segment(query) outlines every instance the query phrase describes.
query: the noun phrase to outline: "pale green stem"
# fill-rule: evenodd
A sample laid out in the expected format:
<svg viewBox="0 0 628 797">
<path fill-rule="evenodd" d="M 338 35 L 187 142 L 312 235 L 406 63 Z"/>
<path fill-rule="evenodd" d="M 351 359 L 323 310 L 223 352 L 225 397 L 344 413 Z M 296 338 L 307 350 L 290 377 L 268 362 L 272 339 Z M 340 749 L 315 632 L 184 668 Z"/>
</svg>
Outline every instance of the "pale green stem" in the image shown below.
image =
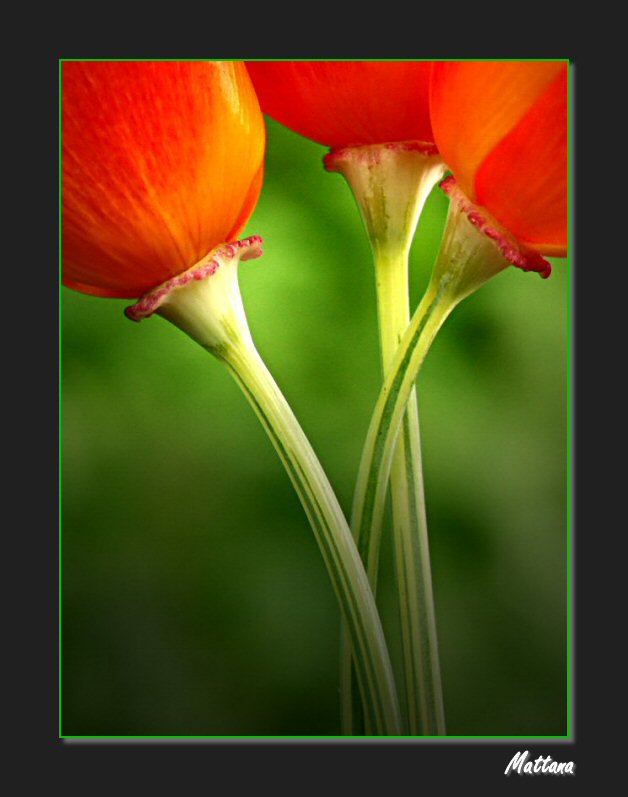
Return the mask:
<svg viewBox="0 0 628 797">
<path fill-rule="evenodd" d="M 253 346 L 239 345 L 227 348 L 223 357 L 260 419 L 281 459 L 298 494 L 316 537 L 342 610 L 344 621 L 348 627 L 355 653 L 355 664 L 362 698 L 368 718 L 377 735 L 398 735 L 402 732 L 392 669 L 376 605 L 363 566 L 344 516 L 326 477 L 311 447 L 279 389 Z"/>
<path fill-rule="evenodd" d="M 419 305 L 403 338 L 388 372 L 374 410 L 363 451 L 356 487 L 353 512 L 354 532 L 358 531 L 359 549 L 365 558 L 368 574 L 376 572 L 379 554 L 379 546 L 388 480 L 391 472 L 394 452 L 408 401 L 414 389 L 414 383 L 420 367 L 436 334 L 455 305 L 444 290 L 430 288 Z"/>
<path fill-rule="evenodd" d="M 444 163 L 433 150 L 418 141 L 349 148 L 331 153 L 326 159 L 327 168 L 344 174 L 358 204 L 372 248 L 376 274 L 380 344 L 383 375 L 387 372 L 410 319 L 408 284 L 408 258 L 417 223 L 428 195 L 445 170 Z M 400 615 L 407 721 L 410 734 L 444 734 L 444 717 L 439 670 L 420 447 L 418 408 L 414 392 L 397 446 L 390 476 L 397 591 Z M 352 683 L 351 651 L 345 636 L 341 650 L 341 669 L 343 724 L 348 734 L 355 731 L 359 709 Z M 381 529 L 372 537 L 370 551 L 359 536 L 359 530 L 353 522 L 352 528 L 365 562 L 372 589 L 376 593 Z"/>
<path fill-rule="evenodd" d="M 376 572 L 387 485 L 393 463 L 393 457 L 408 402 L 412 394 L 418 373 L 437 332 L 456 305 L 508 265 L 499 247 L 470 221 L 457 201 L 451 203 L 442 243 L 429 286 L 402 339 L 385 378 L 369 427 L 360 465 L 354 500 L 352 528 L 359 542 L 359 549 L 370 576 Z M 444 733 L 442 695 L 437 657 L 426 661 L 435 676 L 433 693 L 427 696 L 435 710 L 433 716 L 438 733 Z M 419 645 L 428 650 L 436 635 L 433 611 L 430 616 L 421 617 Z M 434 646 L 431 651 L 432 658 L 437 652 Z"/>
<path fill-rule="evenodd" d="M 359 686 L 367 717 L 377 735 L 397 735 L 401 733 L 400 715 L 391 663 L 374 597 L 360 556 L 348 525 L 330 484 L 313 450 L 281 392 L 259 356 L 251 337 L 237 281 L 237 264 L 240 257 L 252 258 L 260 254 L 259 239 L 251 239 L 217 248 L 191 269 L 142 298 L 127 314 L 137 321 L 155 311 L 174 324 L 226 364 L 237 380 L 261 421 L 284 465 L 306 512 L 325 562 L 354 651 Z"/>
<path fill-rule="evenodd" d="M 418 409 L 416 391 L 412 389 L 393 459 L 390 478 L 393 518 L 393 533 L 405 682 L 405 694 L 410 735 L 445 735 L 445 721 L 439 660 L 422 468 Z M 408 282 L 408 252 L 398 248 L 393 252 L 375 250 L 380 339 L 383 370 L 385 375 L 392 363 L 400 342 L 410 322 Z M 372 585 L 377 578 L 377 552 L 372 561 L 373 572 L 366 570 Z M 374 547 L 379 548 L 379 541 L 373 540 Z"/>
<path fill-rule="evenodd" d="M 430 286 L 414 315 L 387 373 L 372 416 L 364 446 L 355 490 L 352 520 L 352 530 L 358 542 L 358 548 L 371 583 L 377 579 L 381 535 L 388 481 L 390 477 L 395 449 L 409 399 L 414 390 L 414 383 L 421 365 L 436 334 L 455 305 L 443 290 L 439 292 Z M 342 649 L 343 683 L 351 683 L 351 647 L 346 642 Z M 426 625 L 419 630 L 418 645 L 424 644 L 429 650 L 430 634 L 435 637 L 435 630 Z M 343 722 L 354 723 L 352 707 L 346 699 L 343 705 Z M 438 695 L 442 694 L 438 677 Z"/>
</svg>

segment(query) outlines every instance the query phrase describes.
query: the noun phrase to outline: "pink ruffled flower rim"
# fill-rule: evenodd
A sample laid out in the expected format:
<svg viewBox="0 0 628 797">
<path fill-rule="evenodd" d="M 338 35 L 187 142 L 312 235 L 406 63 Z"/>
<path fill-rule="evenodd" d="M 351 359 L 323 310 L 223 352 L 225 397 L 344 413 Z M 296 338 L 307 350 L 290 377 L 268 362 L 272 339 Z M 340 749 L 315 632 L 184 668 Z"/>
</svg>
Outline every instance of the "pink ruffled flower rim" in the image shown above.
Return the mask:
<svg viewBox="0 0 628 797">
<path fill-rule="evenodd" d="M 126 308 L 124 312 L 128 319 L 138 322 L 152 315 L 164 302 L 172 291 L 195 281 L 199 281 L 211 277 L 223 263 L 236 257 L 240 260 L 247 260 L 254 259 L 262 255 L 262 247 L 263 239 L 259 236 L 252 236 L 235 242 L 223 244 L 215 248 L 204 258 L 189 269 L 163 283 L 140 298 L 137 303 Z"/>
<path fill-rule="evenodd" d="M 485 211 L 480 209 L 468 200 L 458 186 L 453 176 L 448 176 L 441 182 L 439 187 L 457 206 L 460 212 L 465 213 L 471 223 L 495 243 L 503 256 L 510 264 L 527 272 L 532 271 L 539 273 L 544 280 L 550 276 L 552 269 L 551 264 L 538 253 L 519 244 L 511 233 L 499 226 L 497 222 Z"/>
<path fill-rule="evenodd" d="M 363 154 L 366 159 L 377 160 L 378 153 L 382 150 L 405 152 L 418 152 L 426 156 L 435 156 L 439 154 L 437 148 L 434 143 L 415 140 L 396 142 L 384 142 L 380 144 L 369 144 L 344 147 L 333 149 L 323 157 L 325 169 L 332 172 L 337 170 L 337 164 L 347 160 L 354 160 L 357 154 Z"/>
</svg>

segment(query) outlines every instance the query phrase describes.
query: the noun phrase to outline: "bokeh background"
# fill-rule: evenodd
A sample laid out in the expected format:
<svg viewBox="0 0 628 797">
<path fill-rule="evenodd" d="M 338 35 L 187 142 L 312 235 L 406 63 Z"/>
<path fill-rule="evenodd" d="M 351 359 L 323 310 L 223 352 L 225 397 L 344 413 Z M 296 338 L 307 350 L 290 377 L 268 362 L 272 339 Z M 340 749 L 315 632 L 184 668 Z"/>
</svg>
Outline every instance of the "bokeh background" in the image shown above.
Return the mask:
<svg viewBox="0 0 628 797">
<path fill-rule="evenodd" d="M 340 734 L 338 682 L 339 613 L 318 549 L 287 476 L 247 402 L 223 366 L 158 316 L 134 325 L 122 316 L 128 301 L 91 298 L 63 289 L 62 294 L 62 734 L 66 736 L 334 736 Z M 418 381 L 428 513 L 448 734 L 454 736 L 565 735 L 568 731 L 568 447 L 569 273 L 567 260 L 556 260 L 550 280 L 509 268 L 458 307 L 436 339 Z M 356 206 L 342 177 L 323 170 L 325 149 L 268 120 L 267 169 L 262 197 L 245 233 L 264 236 L 265 256 L 240 266 L 240 282 L 254 340 L 311 440 L 348 514 L 364 435 L 380 383 L 373 270 L 369 247 Z M 442 232 L 448 199 L 436 188 L 428 201 L 411 253 L 413 307 L 426 284 Z M 393 656 L 399 660 L 391 551 L 384 545 L 380 602 Z"/>
</svg>

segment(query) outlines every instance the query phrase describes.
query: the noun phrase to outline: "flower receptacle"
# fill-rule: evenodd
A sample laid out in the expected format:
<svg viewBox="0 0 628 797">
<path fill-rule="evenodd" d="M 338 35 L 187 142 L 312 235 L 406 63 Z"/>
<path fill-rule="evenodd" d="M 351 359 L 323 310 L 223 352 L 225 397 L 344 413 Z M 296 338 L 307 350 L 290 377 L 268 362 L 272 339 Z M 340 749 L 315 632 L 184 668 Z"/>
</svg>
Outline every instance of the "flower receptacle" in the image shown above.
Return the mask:
<svg viewBox="0 0 628 797">
<path fill-rule="evenodd" d="M 428 289 L 428 294 L 446 296 L 452 307 L 474 292 L 486 282 L 509 266 L 513 265 L 525 271 L 536 271 L 545 279 L 551 272 L 551 266 L 541 255 L 524 247 L 507 231 L 498 224 L 485 209 L 473 205 L 460 190 L 453 177 L 448 177 L 441 184 L 441 189 L 450 197 L 450 205 L 442 241 Z"/>
<path fill-rule="evenodd" d="M 397 257 L 408 253 L 422 209 L 429 194 L 445 171 L 445 166 L 433 144 L 416 141 L 407 141 L 349 147 L 333 150 L 325 156 L 324 163 L 327 170 L 341 173 L 347 181 L 358 204 L 376 258 Z"/>
<path fill-rule="evenodd" d="M 174 324 L 202 346 L 221 359 L 227 347 L 236 342 L 252 342 L 238 283 L 237 271 L 240 260 L 254 259 L 262 254 L 262 239 L 258 235 L 243 240 L 218 246 L 194 266 L 144 295 L 136 304 L 126 308 L 125 314 L 130 320 L 139 321 L 156 313 Z"/>
</svg>

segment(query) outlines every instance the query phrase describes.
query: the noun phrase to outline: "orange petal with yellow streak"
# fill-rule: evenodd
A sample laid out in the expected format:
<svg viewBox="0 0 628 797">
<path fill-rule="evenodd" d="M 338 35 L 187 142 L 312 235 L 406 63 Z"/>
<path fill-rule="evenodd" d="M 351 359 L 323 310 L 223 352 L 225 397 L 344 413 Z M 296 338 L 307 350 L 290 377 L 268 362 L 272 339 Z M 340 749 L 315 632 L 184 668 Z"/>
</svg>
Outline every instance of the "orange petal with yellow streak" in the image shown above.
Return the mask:
<svg viewBox="0 0 628 797">
<path fill-rule="evenodd" d="M 453 172 L 460 186 L 469 199 L 475 201 L 474 180 L 479 167 L 494 148 L 519 122 L 565 66 L 564 62 L 536 61 L 482 61 L 478 62 L 438 62 L 433 65 L 430 93 L 430 105 L 435 142 L 446 164 Z"/>
<path fill-rule="evenodd" d="M 220 243 L 234 239 L 249 218 L 259 194 L 265 145 L 264 120 L 251 82 L 243 62 L 64 62 L 62 66 L 62 247 L 64 284 L 97 295 L 134 297 L 190 267 Z"/>
<path fill-rule="evenodd" d="M 475 189 L 478 203 L 489 209 L 496 219 L 515 235 L 519 241 L 544 254 L 556 256 L 566 256 L 568 239 L 568 69 L 565 63 L 559 74 L 527 113 L 505 138 L 491 151 L 476 174 Z"/>
</svg>

